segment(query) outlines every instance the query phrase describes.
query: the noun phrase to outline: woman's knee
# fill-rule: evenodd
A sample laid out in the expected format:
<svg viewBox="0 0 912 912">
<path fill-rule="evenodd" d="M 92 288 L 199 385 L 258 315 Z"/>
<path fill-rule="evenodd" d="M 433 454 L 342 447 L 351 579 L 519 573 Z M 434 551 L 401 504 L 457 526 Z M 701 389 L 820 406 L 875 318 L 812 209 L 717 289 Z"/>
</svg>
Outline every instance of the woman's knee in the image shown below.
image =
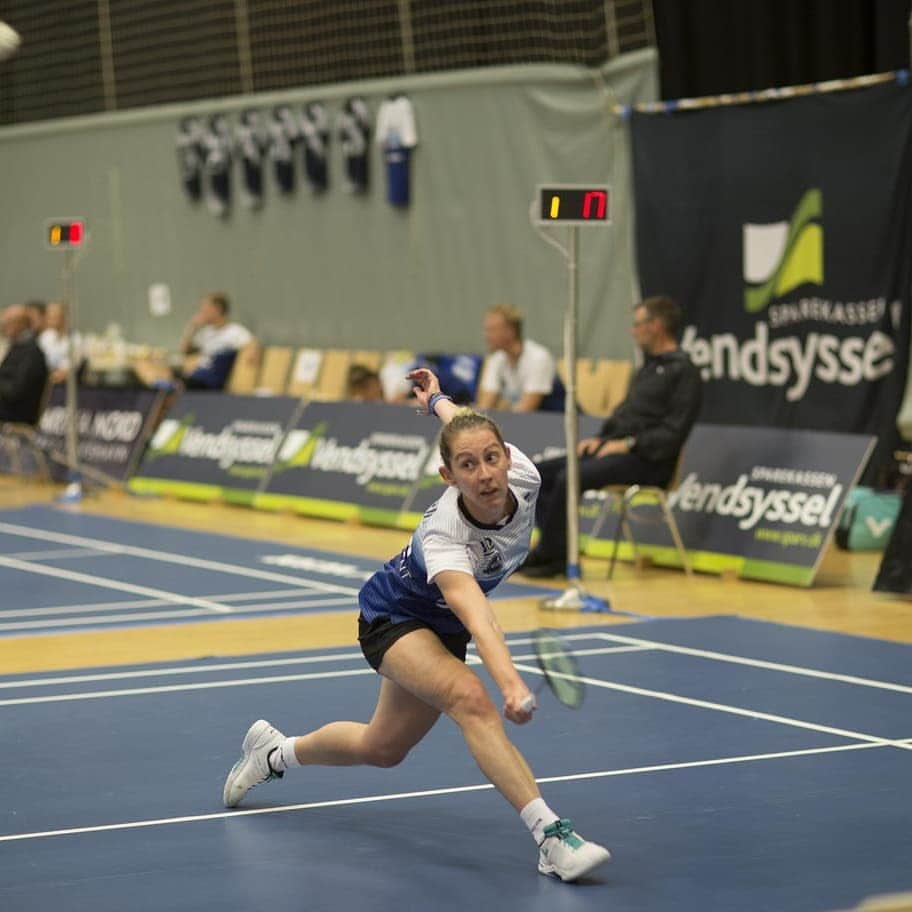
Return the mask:
<svg viewBox="0 0 912 912">
<path fill-rule="evenodd" d="M 455 683 L 451 691 L 448 712 L 451 717 L 461 725 L 463 721 L 476 720 L 500 720 L 497 711 L 485 687 L 475 674 L 468 672 Z"/>
<path fill-rule="evenodd" d="M 408 754 L 411 748 L 398 745 L 379 742 L 366 744 L 363 753 L 363 761 L 368 765 L 384 768 L 390 768 L 401 764 Z"/>
</svg>

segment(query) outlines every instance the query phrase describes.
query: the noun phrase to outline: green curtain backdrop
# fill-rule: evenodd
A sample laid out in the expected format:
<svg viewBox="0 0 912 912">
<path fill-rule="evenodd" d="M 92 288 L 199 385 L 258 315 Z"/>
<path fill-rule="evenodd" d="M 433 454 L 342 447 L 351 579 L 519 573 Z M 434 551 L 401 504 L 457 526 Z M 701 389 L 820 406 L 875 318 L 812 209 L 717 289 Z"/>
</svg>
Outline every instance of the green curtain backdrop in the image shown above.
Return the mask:
<svg viewBox="0 0 912 912">
<path fill-rule="evenodd" d="M 96 332 L 116 321 L 130 340 L 173 345 L 199 294 L 224 288 L 236 303 L 236 315 L 267 343 L 349 347 L 481 351 L 481 314 L 495 302 L 511 302 L 526 311 L 528 335 L 559 350 L 567 280 L 563 260 L 531 229 L 527 209 L 539 182 L 608 182 L 614 189 L 614 225 L 583 233 L 580 254 L 582 356 L 629 357 L 629 311 L 637 285 L 632 253 L 630 156 L 625 126 L 612 106 L 656 99 L 655 52 L 648 50 L 620 57 L 598 70 L 567 66 L 535 65 L 401 78 L 88 117 L 0 130 L 0 196 L 6 217 L 0 223 L 4 268 L 0 274 L 0 300 L 7 303 L 59 294 L 59 255 L 42 247 L 42 225 L 48 217 L 84 215 L 93 239 L 76 278 L 82 329 Z M 348 95 L 363 94 L 373 110 L 392 92 L 407 92 L 415 108 L 419 140 L 413 163 L 411 209 L 397 212 L 385 200 L 385 176 L 378 150 L 372 149 L 372 188 L 364 198 L 343 192 L 341 151 L 334 141 L 330 156 L 330 189 L 318 199 L 301 187 L 293 198 L 279 198 L 270 178 L 262 211 L 249 212 L 236 203 L 230 216 L 220 221 L 185 198 L 178 177 L 174 136 L 181 116 L 223 111 L 233 119 L 241 108 L 323 99 L 334 117 Z M 174 307 L 170 317 L 153 317 L 148 308 L 148 288 L 156 282 L 169 285 Z"/>
</svg>

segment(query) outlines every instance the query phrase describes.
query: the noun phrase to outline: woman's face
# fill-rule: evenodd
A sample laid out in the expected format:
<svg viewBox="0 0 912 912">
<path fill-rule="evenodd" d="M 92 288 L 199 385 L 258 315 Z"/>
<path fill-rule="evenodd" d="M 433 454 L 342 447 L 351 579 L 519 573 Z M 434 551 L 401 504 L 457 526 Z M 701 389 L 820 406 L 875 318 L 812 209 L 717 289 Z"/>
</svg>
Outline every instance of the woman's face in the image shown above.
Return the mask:
<svg viewBox="0 0 912 912">
<path fill-rule="evenodd" d="M 501 444 L 494 432 L 485 426 L 460 431 L 452 440 L 452 449 L 451 467 L 442 466 L 440 472 L 446 482 L 457 487 L 471 516 L 482 523 L 495 523 L 507 515 L 512 506 L 507 477 L 511 462 L 509 453 Z"/>
</svg>

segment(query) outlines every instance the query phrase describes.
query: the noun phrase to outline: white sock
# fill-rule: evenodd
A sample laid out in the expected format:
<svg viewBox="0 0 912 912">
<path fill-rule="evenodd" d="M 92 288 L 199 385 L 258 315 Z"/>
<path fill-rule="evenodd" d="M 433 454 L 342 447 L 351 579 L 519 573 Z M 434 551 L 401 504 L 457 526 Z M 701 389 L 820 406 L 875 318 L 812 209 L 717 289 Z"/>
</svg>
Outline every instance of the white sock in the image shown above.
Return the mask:
<svg viewBox="0 0 912 912">
<path fill-rule="evenodd" d="M 272 769 L 276 772 L 281 772 L 287 769 L 300 766 L 296 756 L 294 747 L 296 739 L 295 737 L 288 737 L 276 748 L 269 754 L 269 763 Z"/>
<path fill-rule="evenodd" d="M 523 822 L 529 829 L 535 842 L 540 845 L 544 839 L 544 829 L 549 825 L 559 819 L 558 815 L 554 813 L 542 798 L 538 798 L 531 801 L 521 810 L 520 815 Z"/>
</svg>

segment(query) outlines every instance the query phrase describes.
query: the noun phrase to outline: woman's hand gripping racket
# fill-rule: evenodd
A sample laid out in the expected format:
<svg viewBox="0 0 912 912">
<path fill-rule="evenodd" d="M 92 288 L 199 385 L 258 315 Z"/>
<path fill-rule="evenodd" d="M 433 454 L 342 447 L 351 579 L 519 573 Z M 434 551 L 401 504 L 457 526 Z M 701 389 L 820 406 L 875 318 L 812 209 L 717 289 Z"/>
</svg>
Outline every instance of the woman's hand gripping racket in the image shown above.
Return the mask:
<svg viewBox="0 0 912 912">
<path fill-rule="evenodd" d="M 582 703 L 585 692 L 585 685 L 580 678 L 580 670 L 576 659 L 563 642 L 553 631 L 542 629 L 533 632 L 533 642 L 536 660 L 541 672 L 542 679 L 533 692 L 522 704 L 522 709 L 529 713 L 537 705 L 536 696 L 546 683 L 558 701 L 569 708 L 578 709 Z"/>
</svg>

